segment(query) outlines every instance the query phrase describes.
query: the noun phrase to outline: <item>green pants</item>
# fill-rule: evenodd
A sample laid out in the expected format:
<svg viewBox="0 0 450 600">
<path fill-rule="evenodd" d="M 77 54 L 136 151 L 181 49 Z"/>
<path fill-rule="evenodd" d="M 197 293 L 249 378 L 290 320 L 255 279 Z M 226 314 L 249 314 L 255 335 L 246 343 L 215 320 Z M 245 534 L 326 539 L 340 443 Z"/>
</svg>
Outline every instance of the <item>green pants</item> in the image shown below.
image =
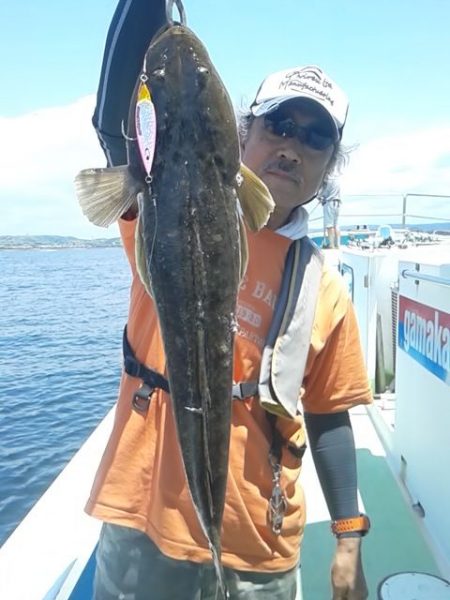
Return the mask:
<svg viewBox="0 0 450 600">
<path fill-rule="evenodd" d="M 126 527 L 104 523 L 97 551 L 97 566 L 94 585 L 94 600 L 216 600 L 216 576 L 212 563 L 202 564 L 186 561 L 174 560 L 162 554 L 148 536 L 139 531 Z M 281 573 L 259 573 L 239 571 L 225 568 L 226 583 L 230 594 L 230 600 L 295 600 L 296 596 L 297 568 Z"/>
</svg>

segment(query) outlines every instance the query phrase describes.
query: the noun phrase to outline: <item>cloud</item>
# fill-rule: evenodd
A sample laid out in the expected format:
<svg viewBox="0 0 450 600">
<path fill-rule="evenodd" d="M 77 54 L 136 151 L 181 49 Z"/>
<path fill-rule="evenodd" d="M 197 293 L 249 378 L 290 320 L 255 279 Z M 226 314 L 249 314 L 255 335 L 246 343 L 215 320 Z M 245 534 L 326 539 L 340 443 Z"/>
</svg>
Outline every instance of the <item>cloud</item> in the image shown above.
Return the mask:
<svg viewBox="0 0 450 600">
<path fill-rule="evenodd" d="M 352 153 L 350 162 L 341 180 L 343 200 L 341 222 L 346 224 L 365 221 L 366 223 L 389 222 L 401 222 L 404 198 L 406 197 L 406 205 L 407 223 L 433 222 L 433 218 L 450 221 L 450 126 L 447 125 L 439 128 L 433 127 L 413 131 L 406 135 L 380 137 L 363 143 Z M 448 194 L 447 198 L 430 197 Z"/>
<path fill-rule="evenodd" d="M 0 235 L 28 234 L 56 234 L 92 238 L 118 235 L 116 226 L 105 230 L 90 225 L 81 213 L 74 193 L 73 178 L 80 169 L 106 165 L 90 121 L 96 97 L 87 96 L 70 105 L 45 109 L 13 118 L 0 118 L 0 134 L 2 141 L 0 149 Z M 349 166 L 342 177 L 343 206 L 342 211 L 342 222 L 392 222 L 400 219 L 404 194 L 450 194 L 450 126 L 412 131 L 409 135 L 379 138 L 363 142 L 352 154 Z M 408 213 L 441 217 L 450 221 L 450 199 L 429 198 L 410 196 L 408 200 Z M 318 219 L 321 213 L 316 209 L 313 216 Z"/>
<path fill-rule="evenodd" d="M 91 238 L 117 235 L 116 229 L 104 230 L 90 225 L 81 213 L 74 192 L 73 180 L 78 171 L 83 168 L 105 165 L 105 159 L 97 141 L 91 122 L 95 99 L 93 95 L 81 99 L 71 105 L 44 109 L 13 118 L 0 118 L 0 136 L 3 142 L 0 148 L 0 202 L 2 213 L 0 224 L 0 234 L 6 235 L 23 234 L 47 234 L 74 235 Z"/>
<path fill-rule="evenodd" d="M 363 144 L 355 151 L 343 180 L 343 185 L 349 194 L 376 193 L 397 193 L 402 194 L 411 193 L 450 194 L 450 126 L 438 128 L 431 128 L 414 131 L 407 135 L 379 138 Z"/>
</svg>

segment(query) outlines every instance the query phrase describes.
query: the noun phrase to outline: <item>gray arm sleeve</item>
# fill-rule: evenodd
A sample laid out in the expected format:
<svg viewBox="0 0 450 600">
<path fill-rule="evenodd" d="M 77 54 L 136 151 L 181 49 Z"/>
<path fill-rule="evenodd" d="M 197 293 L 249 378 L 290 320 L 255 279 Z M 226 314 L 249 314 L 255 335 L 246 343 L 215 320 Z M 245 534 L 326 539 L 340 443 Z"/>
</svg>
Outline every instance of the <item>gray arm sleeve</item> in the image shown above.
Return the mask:
<svg viewBox="0 0 450 600">
<path fill-rule="evenodd" d="M 305 413 L 305 422 L 312 454 L 318 476 L 332 520 L 355 517 L 359 514 L 357 494 L 357 480 L 356 457 L 353 434 L 348 411 L 339 413 L 327 414 L 319 414 Z M 356 532 L 341 535 L 341 537 L 356 537 L 360 534 Z"/>
</svg>

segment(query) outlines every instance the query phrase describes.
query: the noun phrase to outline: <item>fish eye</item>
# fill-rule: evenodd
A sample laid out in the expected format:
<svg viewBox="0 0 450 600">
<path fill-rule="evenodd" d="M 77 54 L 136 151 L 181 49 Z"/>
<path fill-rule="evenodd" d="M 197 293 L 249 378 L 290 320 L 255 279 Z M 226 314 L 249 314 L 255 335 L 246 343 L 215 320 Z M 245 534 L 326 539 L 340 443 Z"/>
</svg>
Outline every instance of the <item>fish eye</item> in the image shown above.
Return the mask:
<svg viewBox="0 0 450 600">
<path fill-rule="evenodd" d="M 153 71 L 153 76 L 157 79 L 164 79 L 165 77 L 165 70 L 164 68 L 160 68 Z"/>
<path fill-rule="evenodd" d="M 197 83 L 199 87 L 201 90 L 205 88 L 207 83 L 208 78 L 210 73 L 208 69 L 207 68 L 202 66 L 198 66 L 197 69 Z"/>
</svg>

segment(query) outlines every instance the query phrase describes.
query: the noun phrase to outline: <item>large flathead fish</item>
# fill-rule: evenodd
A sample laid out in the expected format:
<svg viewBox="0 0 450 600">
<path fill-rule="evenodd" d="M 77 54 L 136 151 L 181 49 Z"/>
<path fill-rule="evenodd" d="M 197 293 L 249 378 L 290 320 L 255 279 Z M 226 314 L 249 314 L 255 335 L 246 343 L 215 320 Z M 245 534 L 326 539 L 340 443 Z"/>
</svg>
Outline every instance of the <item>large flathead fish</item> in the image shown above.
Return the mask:
<svg viewBox="0 0 450 600">
<path fill-rule="evenodd" d="M 240 164 L 240 154 L 235 115 L 228 95 L 204 47 L 192 31 L 183 25 L 173 23 L 153 40 L 146 54 L 142 71 L 131 100 L 127 132 L 128 166 L 82 171 L 76 178 L 77 193 L 84 212 L 94 224 L 107 226 L 137 202 L 139 219 L 136 240 L 136 253 L 139 274 L 156 305 L 166 354 L 169 386 L 186 475 L 195 509 L 211 550 L 217 571 L 222 597 L 226 596 L 220 557 L 220 535 L 228 467 L 235 312 L 238 288 L 246 263 L 246 238 L 240 215 L 253 230 L 265 225 L 274 204 L 267 189 L 259 179 Z"/>
</svg>

